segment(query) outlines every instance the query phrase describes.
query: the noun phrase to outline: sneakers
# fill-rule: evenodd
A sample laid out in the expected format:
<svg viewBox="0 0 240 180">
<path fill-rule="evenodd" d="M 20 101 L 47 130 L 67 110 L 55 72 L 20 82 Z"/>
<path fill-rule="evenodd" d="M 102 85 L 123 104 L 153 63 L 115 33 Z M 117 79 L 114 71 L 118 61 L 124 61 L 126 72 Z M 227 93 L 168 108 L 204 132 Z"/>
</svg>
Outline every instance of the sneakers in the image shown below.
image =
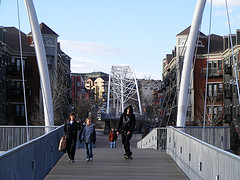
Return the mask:
<svg viewBox="0 0 240 180">
<path fill-rule="evenodd" d="M 74 160 L 70 160 L 71 163 L 74 163 Z"/>
<path fill-rule="evenodd" d="M 87 158 L 86 161 L 93 161 L 93 157 L 89 158 Z"/>
</svg>

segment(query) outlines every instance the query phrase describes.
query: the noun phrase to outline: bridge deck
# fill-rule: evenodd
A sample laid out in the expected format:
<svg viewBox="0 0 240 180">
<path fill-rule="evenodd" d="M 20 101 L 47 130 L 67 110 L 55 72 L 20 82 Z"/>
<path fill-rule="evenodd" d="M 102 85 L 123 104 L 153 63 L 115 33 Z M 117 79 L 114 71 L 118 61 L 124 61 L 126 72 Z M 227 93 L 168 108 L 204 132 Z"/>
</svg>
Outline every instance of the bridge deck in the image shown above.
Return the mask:
<svg viewBox="0 0 240 180">
<path fill-rule="evenodd" d="M 133 139 L 131 143 L 133 154 L 133 160 L 125 160 L 123 157 L 123 149 L 119 138 L 116 149 L 110 149 L 107 140 L 107 136 L 99 136 L 98 134 L 96 147 L 98 148 L 93 149 L 94 160 L 90 162 L 86 162 L 85 159 L 86 157 L 84 149 L 79 149 L 76 151 L 75 162 L 71 164 L 68 160 L 67 154 L 64 155 L 57 164 L 46 177 L 45 180 L 54 180 L 77 179 L 102 179 L 100 180 L 121 179 L 125 180 L 128 179 L 163 179 L 174 180 L 187 179 L 186 177 L 165 152 L 166 151 L 160 151 L 149 149 L 137 149 L 136 144 L 137 140 Z"/>
</svg>

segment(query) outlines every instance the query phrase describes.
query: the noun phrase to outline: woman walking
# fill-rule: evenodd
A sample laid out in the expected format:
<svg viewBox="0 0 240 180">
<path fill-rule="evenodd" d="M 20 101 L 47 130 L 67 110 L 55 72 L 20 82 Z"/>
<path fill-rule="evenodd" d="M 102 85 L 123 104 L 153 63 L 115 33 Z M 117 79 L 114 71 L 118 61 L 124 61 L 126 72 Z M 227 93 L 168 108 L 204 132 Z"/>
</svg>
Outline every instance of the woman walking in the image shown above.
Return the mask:
<svg viewBox="0 0 240 180">
<path fill-rule="evenodd" d="M 77 135 L 78 130 L 82 129 L 81 128 L 79 121 L 75 121 L 76 117 L 75 113 L 71 112 L 73 113 L 70 113 L 70 116 L 68 120 L 65 124 L 64 128 L 64 132 L 67 137 L 67 145 L 66 147 L 68 155 L 70 162 L 74 162 L 75 153 L 76 149 Z"/>
<path fill-rule="evenodd" d="M 95 144 L 96 139 L 96 135 L 95 128 L 94 124 L 91 123 L 91 119 L 89 118 L 86 119 L 86 124 L 84 128 L 83 129 L 81 136 L 81 141 L 84 141 L 85 143 L 86 153 L 87 157 L 86 161 L 91 161 L 93 160 L 92 145 Z"/>
</svg>

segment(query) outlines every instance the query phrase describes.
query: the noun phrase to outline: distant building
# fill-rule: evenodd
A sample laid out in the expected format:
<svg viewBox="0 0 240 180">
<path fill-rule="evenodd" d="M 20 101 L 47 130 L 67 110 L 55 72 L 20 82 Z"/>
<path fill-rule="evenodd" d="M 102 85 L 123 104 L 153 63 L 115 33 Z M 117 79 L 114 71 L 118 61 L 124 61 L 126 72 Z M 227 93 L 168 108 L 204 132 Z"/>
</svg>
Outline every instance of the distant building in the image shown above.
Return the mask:
<svg viewBox="0 0 240 180">
<path fill-rule="evenodd" d="M 160 89 L 161 87 L 162 81 L 160 80 L 154 80 L 152 79 L 148 80 L 142 79 L 138 79 L 138 84 L 140 93 L 138 94 L 140 94 L 142 106 L 145 107 L 148 105 L 153 105 L 154 103 L 154 95 L 155 91 Z"/>
<path fill-rule="evenodd" d="M 102 77 L 106 76 L 110 76 L 108 74 L 100 71 L 96 72 L 86 73 L 77 73 L 82 76 L 85 80 L 90 77 L 93 78 Z"/>
<path fill-rule="evenodd" d="M 23 94 L 23 83 L 21 69 L 21 59 L 19 47 L 19 30 L 14 27 L 0 27 L 0 42 L 1 40 L 0 56 L 2 61 L 3 56 L 5 60 L 6 72 L 2 67 L 0 70 L 0 78 L 2 89 L 0 97 L 5 96 L 6 100 L 2 98 L 4 107 L 1 107 L 3 113 L 7 119 L 0 122 L 3 124 L 7 124 L 26 125 L 25 116 Z M 40 80 L 35 51 L 31 33 L 27 35 L 20 31 L 22 41 L 23 65 L 25 81 L 27 108 L 29 124 L 36 123 L 32 121 L 33 109 L 41 110 L 42 104 L 42 100 L 40 86 Z M 60 46 L 57 42 L 58 35 L 43 23 L 39 26 L 43 35 L 44 42 L 47 57 L 52 89 L 53 89 L 53 98 L 59 82 L 60 77 L 67 77 L 64 79 L 67 79 L 64 84 L 61 84 L 61 88 L 66 90 L 65 86 L 69 89 L 64 96 L 70 98 L 70 60 L 71 58 L 61 51 Z M 36 107 L 36 100 L 37 104 L 40 107 Z M 6 95 L 2 94 L 6 93 Z"/>
<path fill-rule="evenodd" d="M 95 79 L 94 83 L 94 87 L 96 98 L 100 99 L 106 106 L 107 99 L 108 85 L 109 77 L 107 76 L 102 76 L 104 77 L 99 77 Z"/>
<path fill-rule="evenodd" d="M 86 94 L 85 83 L 83 78 L 82 75 L 81 75 L 77 73 L 72 73 L 71 76 L 72 82 L 71 95 L 71 99 L 73 104 L 78 103 L 80 102 L 82 97 Z"/>
</svg>

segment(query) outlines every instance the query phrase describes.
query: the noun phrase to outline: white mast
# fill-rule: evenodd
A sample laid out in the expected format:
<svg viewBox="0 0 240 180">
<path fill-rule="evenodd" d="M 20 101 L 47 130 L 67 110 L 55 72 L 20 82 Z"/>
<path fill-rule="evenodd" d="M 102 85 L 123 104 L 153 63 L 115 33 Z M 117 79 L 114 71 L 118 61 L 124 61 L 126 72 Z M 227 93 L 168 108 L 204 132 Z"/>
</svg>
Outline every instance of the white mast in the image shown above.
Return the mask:
<svg viewBox="0 0 240 180">
<path fill-rule="evenodd" d="M 25 5 L 29 19 L 30 24 L 32 32 L 33 40 L 36 54 L 41 83 L 43 99 L 45 121 L 46 133 L 51 131 L 51 126 L 54 126 L 53 113 L 52 99 L 50 83 L 49 74 L 47 63 L 45 50 L 39 25 L 35 9 L 32 0 L 24 0 Z"/>
<path fill-rule="evenodd" d="M 188 97 L 188 91 L 191 73 L 191 69 L 192 65 L 194 52 L 197 38 L 202 19 L 202 17 L 204 9 L 206 2 L 206 0 L 198 0 L 197 3 L 192 21 L 192 23 L 189 34 L 186 51 L 183 65 L 181 81 L 180 88 L 178 104 L 177 120 L 177 124 L 175 124 L 179 127 L 185 127 L 185 121 L 187 109 L 188 101 L 187 103 Z"/>
</svg>

